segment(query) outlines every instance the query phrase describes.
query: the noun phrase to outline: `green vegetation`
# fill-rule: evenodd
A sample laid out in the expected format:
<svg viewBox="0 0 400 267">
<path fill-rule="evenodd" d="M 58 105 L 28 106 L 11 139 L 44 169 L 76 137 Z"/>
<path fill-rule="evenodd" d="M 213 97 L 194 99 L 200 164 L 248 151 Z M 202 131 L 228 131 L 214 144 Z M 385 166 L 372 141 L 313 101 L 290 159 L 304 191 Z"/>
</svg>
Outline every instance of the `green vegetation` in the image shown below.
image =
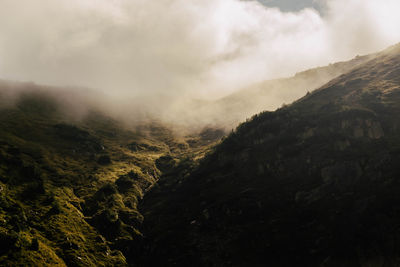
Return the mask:
<svg viewBox="0 0 400 267">
<path fill-rule="evenodd" d="M 196 146 L 189 146 L 183 138 L 176 138 L 172 131 L 157 123 L 129 127 L 96 111 L 90 111 L 79 119 L 72 119 L 68 116 L 70 112 L 57 96 L 36 85 L 16 84 L 10 89 L 3 82 L 0 92 L 1 102 L 8 102 L 5 98 L 13 90 L 20 90 L 20 96 L 14 105 L 0 105 L 0 266 L 122 266 L 135 263 L 141 250 L 143 236 L 139 229 L 144 217 L 138 212 L 138 203 L 145 191 L 152 187 L 161 174 L 158 164 L 166 156 L 177 162 L 179 156 L 194 153 L 199 156 L 205 148 L 201 142 Z M 24 87 L 34 87 L 31 91 Z"/>
</svg>

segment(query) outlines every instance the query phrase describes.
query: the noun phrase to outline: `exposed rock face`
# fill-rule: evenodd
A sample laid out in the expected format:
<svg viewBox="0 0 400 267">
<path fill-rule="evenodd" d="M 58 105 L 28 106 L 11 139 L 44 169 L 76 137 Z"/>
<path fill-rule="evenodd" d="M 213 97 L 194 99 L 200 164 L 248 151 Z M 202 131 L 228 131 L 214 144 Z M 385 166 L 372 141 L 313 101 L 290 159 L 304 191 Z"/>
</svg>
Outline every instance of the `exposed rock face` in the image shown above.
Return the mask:
<svg viewBox="0 0 400 267">
<path fill-rule="evenodd" d="M 373 139 L 379 139 L 385 136 L 381 125 L 379 121 L 368 119 L 354 119 L 352 120 L 345 120 L 341 122 L 341 128 L 343 131 L 347 131 L 351 129 L 353 133 L 353 137 L 357 138 L 361 138 L 365 137 Z"/>
<path fill-rule="evenodd" d="M 315 134 L 314 129 L 310 128 L 308 129 L 302 134 L 302 138 L 305 139 L 313 137 Z"/>
<path fill-rule="evenodd" d="M 383 137 L 384 137 L 384 133 L 382 128 L 379 122 L 373 122 L 369 129 L 368 130 L 368 136 L 371 138 L 375 139 L 379 139 Z"/>
<path fill-rule="evenodd" d="M 337 163 L 332 166 L 328 166 L 321 169 L 321 178 L 323 179 L 323 183 L 326 184 L 347 185 L 356 184 L 359 180 L 363 173 L 360 165 L 356 162 L 343 162 Z"/>
<path fill-rule="evenodd" d="M 360 138 L 364 137 L 364 130 L 361 126 L 357 125 L 358 126 L 355 126 L 353 130 L 353 134 L 355 138 Z"/>
</svg>

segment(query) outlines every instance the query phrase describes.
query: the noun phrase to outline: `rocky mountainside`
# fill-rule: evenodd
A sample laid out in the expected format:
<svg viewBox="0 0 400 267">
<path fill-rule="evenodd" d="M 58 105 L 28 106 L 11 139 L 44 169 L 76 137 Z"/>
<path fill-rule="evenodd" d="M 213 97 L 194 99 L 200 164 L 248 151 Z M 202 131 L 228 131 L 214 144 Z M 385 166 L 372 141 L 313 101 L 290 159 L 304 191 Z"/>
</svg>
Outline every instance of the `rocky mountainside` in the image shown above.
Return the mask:
<svg viewBox="0 0 400 267">
<path fill-rule="evenodd" d="M 383 266 L 400 266 L 400 93 L 400 44 L 379 54 L 290 105 L 281 108 L 274 112 L 263 112 L 242 124 L 187 174 L 179 165 L 161 178 L 162 183 L 145 196 L 141 209 L 145 218 L 143 230 L 147 242 L 144 256 L 147 266 Z"/>
<path fill-rule="evenodd" d="M 129 126 L 88 107 L 81 96 L 58 88 L 51 88 L 32 84 L 0 81 L 0 266 L 124 266 L 135 263 L 143 235 L 138 229 L 143 219 L 137 208 L 138 202 L 146 191 L 156 182 L 160 175 L 164 165 L 170 162 L 179 162 L 180 157 L 198 156 L 204 153 L 203 149 L 213 143 L 212 136 L 187 137 L 178 137 L 167 127 L 158 123 L 144 124 Z"/>
</svg>

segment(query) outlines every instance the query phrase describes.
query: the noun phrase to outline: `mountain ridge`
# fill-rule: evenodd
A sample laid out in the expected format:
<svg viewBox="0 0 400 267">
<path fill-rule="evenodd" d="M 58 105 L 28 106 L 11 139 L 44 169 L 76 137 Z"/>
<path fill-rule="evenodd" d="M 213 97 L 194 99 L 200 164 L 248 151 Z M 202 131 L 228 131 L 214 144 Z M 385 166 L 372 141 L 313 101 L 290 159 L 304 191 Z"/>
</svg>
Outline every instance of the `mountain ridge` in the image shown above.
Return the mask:
<svg viewBox="0 0 400 267">
<path fill-rule="evenodd" d="M 291 104 L 272 112 L 263 112 L 242 124 L 214 149 L 187 178 L 175 180 L 179 173 L 169 176 L 170 183 L 145 196 L 141 209 L 145 217 L 144 226 L 151 245 L 148 253 L 158 256 L 149 259 L 149 265 L 165 262 L 169 265 L 221 266 L 397 266 L 400 260 L 397 226 L 400 222 L 398 191 L 400 187 L 398 162 L 400 162 L 399 116 L 400 100 L 400 46 L 396 45 Z M 165 224 L 157 224 L 163 218 Z"/>
<path fill-rule="evenodd" d="M 282 106 L 282 102 L 288 104 L 300 98 L 306 94 L 322 86 L 333 79 L 374 58 L 377 54 L 369 54 L 371 55 L 358 56 L 351 60 L 334 63 L 327 66 L 319 67 L 314 68 L 296 73 L 294 76 L 283 78 L 264 81 L 239 90 L 229 95 L 207 104 L 198 108 L 198 116 L 209 118 L 211 125 L 223 126 L 229 130 L 234 128 L 241 122 L 249 118 L 253 115 L 266 110 L 272 111 Z M 221 114 L 224 114 L 222 118 Z"/>
</svg>

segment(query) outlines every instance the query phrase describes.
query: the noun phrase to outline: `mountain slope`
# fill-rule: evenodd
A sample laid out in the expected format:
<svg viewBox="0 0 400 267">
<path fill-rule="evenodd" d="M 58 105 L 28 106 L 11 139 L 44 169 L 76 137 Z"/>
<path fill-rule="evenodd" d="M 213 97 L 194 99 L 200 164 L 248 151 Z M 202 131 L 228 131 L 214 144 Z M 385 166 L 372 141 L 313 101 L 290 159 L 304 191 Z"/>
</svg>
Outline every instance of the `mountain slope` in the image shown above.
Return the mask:
<svg viewBox="0 0 400 267">
<path fill-rule="evenodd" d="M 266 110 L 270 111 L 275 110 L 280 107 L 283 103 L 289 103 L 320 87 L 331 80 L 370 60 L 376 56 L 374 53 L 373 55 L 359 56 L 351 60 L 328 65 L 329 66 L 320 67 L 297 73 L 295 76 L 286 78 L 265 81 L 241 90 L 211 103 L 201 105 L 197 113 L 199 117 L 199 121 L 209 120 L 220 127 L 221 125 L 228 129 L 234 128 L 241 122 L 247 119 L 253 115 Z"/>
<path fill-rule="evenodd" d="M 273 112 L 265 112 L 255 116 L 248 122 L 242 124 L 214 149 L 189 176 L 182 177 L 178 168 L 175 174 L 168 177 L 169 182 L 146 195 L 141 209 L 145 217 L 144 232 L 148 239 L 148 266 L 163 263 L 168 265 L 189 266 L 398 266 L 400 262 L 400 237 L 399 233 L 400 217 L 400 167 L 400 45 L 385 51 L 292 104 Z"/>
<path fill-rule="evenodd" d="M 131 126 L 109 117 L 84 101 L 84 97 L 69 90 L 40 86 L 29 83 L 23 83 L 0 81 L 0 266 L 124 266 L 134 263 L 140 250 L 142 235 L 138 229 L 144 217 L 137 210 L 138 201 L 159 177 L 162 167 L 159 158 L 167 158 L 177 163 L 180 157 L 189 154 L 200 155 L 205 147 L 214 141 L 206 138 L 178 137 L 166 126 L 152 121 Z"/>
</svg>

